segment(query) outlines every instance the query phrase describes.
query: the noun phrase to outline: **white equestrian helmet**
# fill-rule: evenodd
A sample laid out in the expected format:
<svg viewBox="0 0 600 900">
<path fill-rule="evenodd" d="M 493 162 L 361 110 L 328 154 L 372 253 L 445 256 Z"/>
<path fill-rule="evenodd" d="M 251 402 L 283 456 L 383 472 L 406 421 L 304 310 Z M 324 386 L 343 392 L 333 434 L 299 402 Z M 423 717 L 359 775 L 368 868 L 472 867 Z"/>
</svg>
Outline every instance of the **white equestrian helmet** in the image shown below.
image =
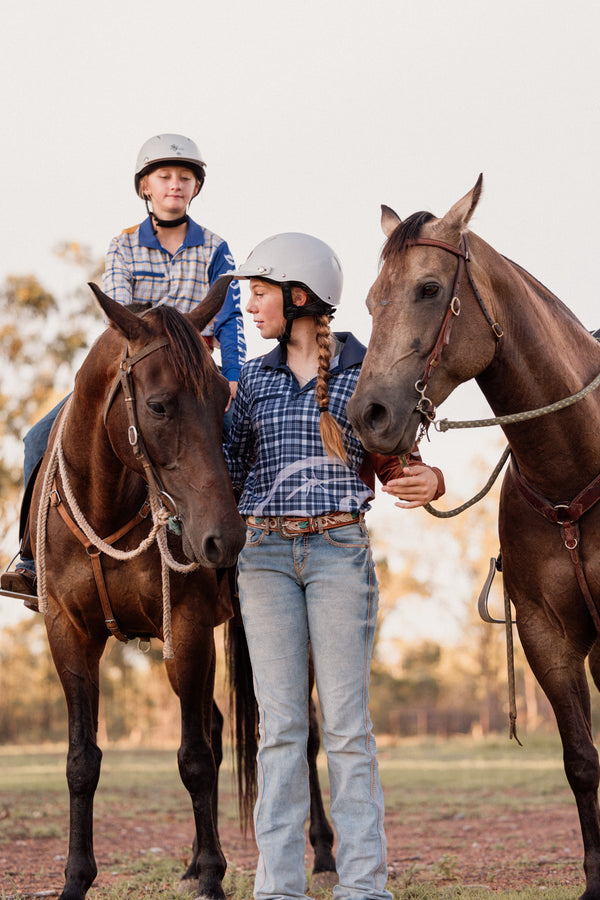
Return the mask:
<svg viewBox="0 0 600 900">
<path fill-rule="evenodd" d="M 141 197 L 140 190 L 140 180 L 148 171 L 161 165 L 175 164 L 188 166 L 203 182 L 205 164 L 199 149 L 195 142 L 185 136 L 177 134 L 161 134 L 149 138 L 142 146 L 137 157 L 134 180 L 136 193 Z"/>
<path fill-rule="evenodd" d="M 281 284 L 290 283 L 304 285 L 320 300 L 332 307 L 336 307 L 340 304 L 343 282 L 343 275 L 340 260 L 330 246 L 316 237 L 304 233 L 290 232 L 277 234 L 268 238 L 255 247 L 246 261 L 233 272 L 228 274 L 238 279 L 260 278 Z"/>
</svg>

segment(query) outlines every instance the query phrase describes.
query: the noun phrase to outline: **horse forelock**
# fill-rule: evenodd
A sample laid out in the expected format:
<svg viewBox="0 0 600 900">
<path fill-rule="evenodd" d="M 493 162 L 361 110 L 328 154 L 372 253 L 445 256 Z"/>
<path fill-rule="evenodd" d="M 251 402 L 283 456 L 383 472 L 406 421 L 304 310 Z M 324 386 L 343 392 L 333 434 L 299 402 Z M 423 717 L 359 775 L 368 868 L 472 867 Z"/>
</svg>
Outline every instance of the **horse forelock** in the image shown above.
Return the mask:
<svg viewBox="0 0 600 900">
<path fill-rule="evenodd" d="M 164 332 L 170 341 L 166 350 L 168 358 L 168 363 L 181 383 L 198 397 L 202 397 L 206 392 L 210 368 L 212 364 L 209 352 L 198 330 L 190 323 L 186 317 L 173 307 L 162 305 L 152 309 L 152 325 L 158 320 L 160 324 L 160 330 Z"/>
<path fill-rule="evenodd" d="M 421 211 L 413 214 L 402 221 L 393 232 L 383 247 L 381 254 L 381 262 L 384 263 L 397 257 L 415 240 L 420 236 L 423 226 L 436 218 L 432 213 L 425 211 Z"/>
</svg>

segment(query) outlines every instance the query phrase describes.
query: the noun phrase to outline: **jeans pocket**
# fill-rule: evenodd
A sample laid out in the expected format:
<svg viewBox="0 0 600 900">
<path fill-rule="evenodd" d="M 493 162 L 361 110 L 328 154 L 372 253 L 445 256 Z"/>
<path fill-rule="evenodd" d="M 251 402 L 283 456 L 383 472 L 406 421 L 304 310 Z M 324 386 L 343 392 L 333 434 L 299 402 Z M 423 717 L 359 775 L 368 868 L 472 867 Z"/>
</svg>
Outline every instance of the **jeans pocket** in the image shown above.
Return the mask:
<svg viewBox="0 0 600 900">
<path fill-rule="evenodd" d="M 363 521 L 333 529 L 328 529 L 324 531 L 324 537 L 332 546 L 359 549 L 368 549 L 369 545 L 369 538 L 367 528 Z"/>
<path fill-rule="evenodd" d="M 264 529 L 260 529 L 249 525 L 247 525 L 246 534 L 246 547 L 250 547 L 259 546 L 262 542 L 266 533 Z"/>
</svg>

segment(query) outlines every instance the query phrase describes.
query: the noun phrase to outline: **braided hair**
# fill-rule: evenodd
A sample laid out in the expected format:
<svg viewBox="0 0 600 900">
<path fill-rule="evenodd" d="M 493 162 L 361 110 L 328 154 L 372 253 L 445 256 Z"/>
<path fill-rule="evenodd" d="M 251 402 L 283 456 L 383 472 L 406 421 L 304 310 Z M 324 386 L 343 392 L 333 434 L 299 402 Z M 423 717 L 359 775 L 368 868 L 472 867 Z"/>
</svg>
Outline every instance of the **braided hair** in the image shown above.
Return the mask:
<svg viewBox="0 0 600 900">
<path fill-rule="evenodd" d="M 337 457 L 346 465 L 348 461 L 346 449 L 340 425 L 329 411 L 328 381 L 330 376 L 331 344 L 330 315 L 316 315 L 318 355 L 318 369 L 315 393 L 320 414 L 320 433 L 323 444 L 328 455 L 332 460 Z"/>
</svg>

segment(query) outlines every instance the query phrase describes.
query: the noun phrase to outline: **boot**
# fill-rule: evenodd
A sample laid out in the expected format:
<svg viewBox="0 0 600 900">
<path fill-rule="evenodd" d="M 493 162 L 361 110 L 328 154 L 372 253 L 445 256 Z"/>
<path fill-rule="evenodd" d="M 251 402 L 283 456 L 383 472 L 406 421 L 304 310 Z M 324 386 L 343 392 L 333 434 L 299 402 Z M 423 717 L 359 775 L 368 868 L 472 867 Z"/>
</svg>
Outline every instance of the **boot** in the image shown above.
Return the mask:
<svg viewBox="0 0 600 900">
<path fill-rule="evenodd" d="M 0 589 L 4 592 L 28 596 L 24 601 L 24 605 L 28 608 L 34 611 L 38 612 L 37 587 L 37 574 L 29 569 L 19 568 L 15 570 L 3 573 L 0 577 Z"/>
</svg>

